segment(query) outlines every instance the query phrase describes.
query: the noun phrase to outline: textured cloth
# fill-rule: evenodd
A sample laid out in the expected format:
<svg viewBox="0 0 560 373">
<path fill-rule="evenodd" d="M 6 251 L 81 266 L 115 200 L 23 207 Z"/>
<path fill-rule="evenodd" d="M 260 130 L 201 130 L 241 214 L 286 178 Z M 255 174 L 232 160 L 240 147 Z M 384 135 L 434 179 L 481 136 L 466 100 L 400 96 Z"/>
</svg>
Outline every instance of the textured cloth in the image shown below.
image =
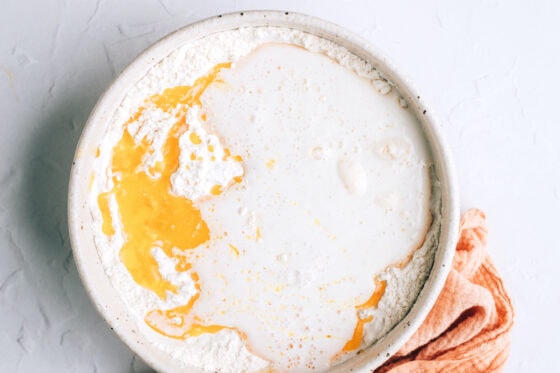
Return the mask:
<svg viewBox="0 0 560 373">
<path fill-rule="evenodd" d="M 487 227 L 484 212 L 473 209 L 466 212 L 461 220 L 460 235 L 453 262 L 453 266 L 446 283 L 433 308 L 422 325 L 411 338 L 392 358 L 376 371 L 376 373 L 427 372 L 494 372 L 501 371 L 509 355 L 509 333 L 513 324 L 513 310 L 511 302 L 500 278 L 486 251 L 487 235 Z"/>
</svg>

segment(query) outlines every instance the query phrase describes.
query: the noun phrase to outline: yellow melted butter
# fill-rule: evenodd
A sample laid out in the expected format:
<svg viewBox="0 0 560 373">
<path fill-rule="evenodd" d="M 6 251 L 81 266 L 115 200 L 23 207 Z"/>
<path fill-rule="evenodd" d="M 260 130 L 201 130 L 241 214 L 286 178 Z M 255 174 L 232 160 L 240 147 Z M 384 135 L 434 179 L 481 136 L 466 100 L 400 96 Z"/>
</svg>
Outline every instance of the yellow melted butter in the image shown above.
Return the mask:
<svg viewBox="0 0 560 373">
<path fill-rule="evenodd" d="M 364 332 L 364 328 L 365 324 L 372 321 L 373 317 L 371 316 L 363 318 L 360 317 L 359 313 L 357 313 L 358 319 L 354 331 L 352 338 L 348 340 L 342 349 L 342 352 L 347 352 L 355 350 L 359 348 L 361 344 Z M 380 280 L 376 277 L 374 280 L 375 286 L 375 290 L 367 301 L 354 307 L 356 308 L 357 312 L 358 311 L 366 309 L 376 308 L 385 292 L 387 282 L 383 280 Z"/>
<path fill-rule="evenodd" d="M 182 86 L 165 89 L 162 93 L 151 96 L 145 102 L 169 113 L 183 106 L 176 115 L 177 121 L 170 131 L 162 149 L 164 160 L 156 165 L 159 177 L 155 178 L 141 169 L 144 158 L 154 151 L 148 139 L 144 138 L 137 143 L 127 129 L 128 125 L 138 119 L 145 109 L 141 106 L 125 124 L 122 137 L 113 149 L 111 164 L 114 185 L 112 190 L 98 195 L 97 202 L 102 215 L 102 232 L 110 236 L 115 234 L 114 224 L 109 205 L 110 198 L 115 198 L 126 240 L 120 250 L 120 259 L 135 281 L 141 286 L 152 291 L 165 300 L 167 291 L 176 294 L 179 289 L 161 276 L 158 265 L 152 254 L 153 247 L 160 247 L 168 257 L 177 260 L 176 271 L 189 271 L 197 292 L 186 304 L 169 310 L 151 310 L 145 317 L 145 322 L 155 331 L 172 338 L 183 339 L 226 329 L 235 330 L 249 348 L 245 334 L 241 331 L 228 326 L 207 324 L 192 314 L 193 307 L 201 295 L 201 287 L 198 275 L 192 271 L 192 265 L 182 256 L 176 254 L 173 249 L 186 250 L 194 249 L 210 240 L 209 229 L 198 208 L 187 198 L 175 196 L 171 191 L 171 177 L 178 167 L 180 151 L 179 138 L 188 128 L 186 121 L 186 110 L 194 105 L 201 105 L 200 97 L 208 86 L 220 81 L 219 74 L 222 69 L 230 68 L 231 63 L 217 64 L 209 74 L 196 80 L 192 86 Z M 340 354 L 358 349 L 362 341 L 365 324 L 371 321 L 372 317 L 363 318 L 358 317 L 352 336 L 342 347 Z M 378 280 L 370 298 L 363 304 L 356 306 L 356 310 L 376 307 L 385 290 L 386 283 Z M 210 190 L 211 197 L 225 192 L 220 185 L 216 185 Z M 240 162 L 244 161 L 240 155 L 231 155 L 229 149 L 225 149 L 225 156 Z M 201 139 L 193 131 L 189 138 L 193 144 L 201 144 Z M 236 256 L 240 252 L 235 246 L 229 245 Z M 274 159 L 265 164 L 269 168 L 274 167 Z M 233 182 L 239 183 L 243 180 L 238 175 Z M 197 157 L 193 152 L 189 157 L 194 161 Z M 255 237 L 260 239 L 261 233 L 259 228 Z"/>
<path fill-rule="evenodd" d="M 177 169 L 179 162 L 179 138 L 188 128 L 184 111 L 179 113 L 176 124 L 172 127 L 162 150 L 164 159 L 160 166 L 160 177 L 155 179 L 140 169 L 145 156 L 154 151 L 145 137 L 137 144 L 126 127 L 123 136 L 113 149 L 111 166 L 113 175 L 113 190 L 98 195 L 98 203 L 103 219 L 102 232 L 110 236 L 115 233 L 108 201 L 112 194 L 115 198 L 126 239 L 120 250 L 120 259 L 136 282 L 141 286 L 155 292 L 160 298 L 165 299 L 167 290 L 177 294 L 177 288 L 161 276 L 158 265 L 151 252 L 153 247 L 160 247 L 168 257 L 180 260 L 176 268 L 179 272 L 190 270 L 191 264 L 185 262 L 184 257 L 173 254 L 173 248 L 184 250 L 193 249 L 208 241 L 210 236 L 206 222 L 202 218 L 200 211 L 191 200 L 173 195 L 171 191 L 171 176 Z M 222 327 L 200 325 L 186 320 L 191 308 L 198 298 L 198 293 L 186 305 L 167 311 L 155 310 L 146 315 L 146 322 L 157 331 L 170 337 L 181 338 L 206 332 L 214 333 Z M 152 96 L 147 101 L 163 111 L 170 112 L 180 105 L 191 106 L 199 103 L 200 96 L 207 86 L 219 80 L 217 76 L 221 69 L 230 67 L 230 63 L 215 65 L 210 74 L 195 81 L 192 87 L 182 86 L 166 89 L 163 93 Z M 140 116 L 144 108 L 140 108 L 129 120 L 125 126 L 134 121 Z M 200 289 L 197 274 L 191 273 L 196 287 Z"/>
</svg>

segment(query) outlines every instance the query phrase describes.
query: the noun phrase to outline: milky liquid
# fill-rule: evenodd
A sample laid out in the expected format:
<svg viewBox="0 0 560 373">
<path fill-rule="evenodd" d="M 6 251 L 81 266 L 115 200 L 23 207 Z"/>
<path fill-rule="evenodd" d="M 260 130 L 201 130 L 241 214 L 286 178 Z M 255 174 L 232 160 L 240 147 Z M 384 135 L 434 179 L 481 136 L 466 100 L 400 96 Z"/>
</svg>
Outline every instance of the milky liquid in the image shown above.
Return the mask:
<svg viewBox="0 0 560 373">
<path fill-rule="evenodd" d="M 374 277 L 388 266 L 399 263 L 421 244 L 430 222 L 430 178 L 428 172 L 430 158 L 417 122 L 411 112 L 401 107 L 397 92 L 380 94 L 373 84 L 324 56 L 285 44 L 268 44 L 260 47 L 220 74 L 223 82 L 210 85 L 201 98 L 208 131 L 219 136 L 224 146 L 243 157 L 244 181 L 230 187 L 217 196 L 197 202 L 212 238 L 206 246 L 189 252 L 193 269 L 200 277 L 201 295 L 191 311 L 204 322 L 232 327 L 245 333 L 250 352 L 274 363 L 274 369 L 295 371 L 324 370 L 352 337 L 357 323 L 356 306 L 366 301 L 375 290 Z"/>
</svg>

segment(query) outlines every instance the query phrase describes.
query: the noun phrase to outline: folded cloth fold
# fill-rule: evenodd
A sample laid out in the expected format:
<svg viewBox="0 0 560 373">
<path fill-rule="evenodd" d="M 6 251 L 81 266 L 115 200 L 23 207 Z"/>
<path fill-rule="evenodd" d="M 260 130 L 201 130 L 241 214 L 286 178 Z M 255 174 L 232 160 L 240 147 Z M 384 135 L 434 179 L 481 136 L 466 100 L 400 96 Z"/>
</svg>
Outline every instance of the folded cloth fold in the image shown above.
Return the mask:
<svg viewBox="0 0 560 373">
<path fill-rule="evenodd" d="M 509 333 L 513 324 L 513 308 L 509 297 L 497 272 L 486 251 L 487 237 L 488 232 L 484 213 L 476 208 L 466 211 L 461 220 L 460 233 L 453 262 L 453 267 L 437 300 L 424 322 L 407 343 L 388 361 L 374 372 L 376 373 L 427 372 L 496 372 L 502 370 L 509 355 Z"/>
</svg>

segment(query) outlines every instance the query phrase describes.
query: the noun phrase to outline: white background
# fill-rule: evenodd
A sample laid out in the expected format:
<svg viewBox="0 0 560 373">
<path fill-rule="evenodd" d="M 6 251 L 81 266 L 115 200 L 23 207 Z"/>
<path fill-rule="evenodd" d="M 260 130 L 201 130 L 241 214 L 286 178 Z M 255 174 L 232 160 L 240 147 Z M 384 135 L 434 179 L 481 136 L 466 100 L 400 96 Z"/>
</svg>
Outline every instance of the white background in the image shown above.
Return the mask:
<svg viewBox="0 0 560 373">
<path fill-rule="evenodd" d="M 80 282 L 70 250 L 65 212 L 67 185 L 74 148 L 85 121 L 100 94 L 116 76 L 140 51 L 176 28 L 212 15 L 238 10 L 274 8 L 311 14 L 335 22 L 365 37 L 380 48 L 418 88 L 440 119 L 458 171 L 462 210 L 475 206 L 487 212 L 490 234 L 489 249 L 517 310 L 507 372 L 560 371 L 558 324 L 560 293 L 557 286 L 560 276 L 560 124 L 558 119 L 560 67 L 560 3 L 552 1 L 429 1 L 421 2 L 348 0 L 320 1 L 208 1 L 140 0 L 135 1 L 83 0 L 1 0 L 0 28 L 0 371 L 5 372 L 138 372 L 151 371 L 123 345 L 96 313 Z"/>
</svg>

